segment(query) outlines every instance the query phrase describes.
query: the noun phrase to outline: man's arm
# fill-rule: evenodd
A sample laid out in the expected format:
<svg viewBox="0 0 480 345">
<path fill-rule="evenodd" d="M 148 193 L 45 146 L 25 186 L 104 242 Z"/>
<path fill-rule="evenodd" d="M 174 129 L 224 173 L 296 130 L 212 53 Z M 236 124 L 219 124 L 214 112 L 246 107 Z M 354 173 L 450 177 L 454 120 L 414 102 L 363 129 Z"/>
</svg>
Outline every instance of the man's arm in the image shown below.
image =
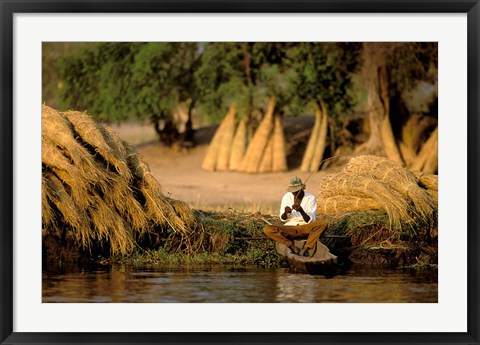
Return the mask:
<svg viewBox="0 0 480 345">
<path fill-rule="evenodd" d="M 316 212 L 317 206 L 316 199 L 313 195 L 309 195 L 308 198 L 304 204 L 304 209 L 300 204 L 292 208 L 296 209 L 299 213 L 300 212 L 305 222 L 308 223 L 312 221 L 315 221 L 316 216 Z"/>
<path fill-rule="evenodd" d="M 281 220 L 286 221 L 291 213 L 292 211 L 291 207 L 289 205 L 291 204 L 288 194 L 285 194 L 282 199 L 279 215 L 280 215 Z"/>
<path fill-rule="evenodd" d="M 300 204 L 294 204 L 292 207 L 301 214 L 305 222 L 307 223 L 309 222 L 311 218 L 305 211 L 301 206 Z"/>
</svg>

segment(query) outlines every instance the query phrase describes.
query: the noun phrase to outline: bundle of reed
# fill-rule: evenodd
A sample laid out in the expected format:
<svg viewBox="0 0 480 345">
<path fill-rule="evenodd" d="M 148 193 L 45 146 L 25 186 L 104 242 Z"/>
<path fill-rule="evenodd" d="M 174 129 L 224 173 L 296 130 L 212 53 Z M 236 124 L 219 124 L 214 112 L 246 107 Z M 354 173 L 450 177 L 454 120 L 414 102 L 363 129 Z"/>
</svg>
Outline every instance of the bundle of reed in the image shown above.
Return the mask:
<svg viewBox="0 0 480 345">
<path fill-rule="evenodd" d="M 266 145 L 265 151 L 264 151 L 262 159 L 257 172 L 261 173 L 270 172 L 272 171 L 273 163 L 273 137 L 271 136 Z"/>
<path fill-rule="evenodd" d="M 42 160 L 46 159 L 50 159 L 50 163 L 58 169 L 65 171 L 65 167 L 69 167 L 74 166 L 76 170 L 74 173 L 79 172 L 82 178 L 91 181 L 96 181 L 100 173 L 94 160 L 91 159 L 91 154 L 80 142 L 75 139 L 77 136 L 73 131 L 72 127 L 68 120 L 58 112 L 51 108 L 44 106 L 42 108 Z M 72 163 L 65 165 L 65 162 Z"/>
<path fill-rule="evenodd" d="M 282 118 L 276 115 L 274 123 L 273 139 L 272 156 L 272 172 L 282 172 L 287 171 L 288 167 L 287 165 L 286 152 L 285 138 L 283 129 Z"/>
<path fill-rule="evenodd" d="M 275 97 L 270 97 L 266 114 L 261 122 L 252 139 L 243 158 L 238 170 L 242 172 L 253 173 L 257 173 L 259 170 L 260 164 L 273 128 L 273 116 L 275 105 Z"/>
<path fill-rule="evenodd" d="M 220 125 L 217 129 L 209 145 L 206 155 L 203 160 L 201 165 L 202 169 L 209 171 L 215 171 L 216 169 L 220 150 L 222 146 L 224 139 L 224 134 L 226 130 L 230 131 L 231 124 L 235 125 L 235 118 L 236 108 L 233 104 L 229 109 L 229 110 L 226 116 Z"/>
<path fill-rule="evenodd" d="M 414 172 L 419 181 L 421 186 L 426 189 L 429 190 L 433 190 L 438 191 L 438 175 L 432 174 L 425 174 L 422 172 Z"/>
<path fill-rule="evenodd" d="M 341 172 L 335 174 L 327 175 L 322 181 L 320 187 L 320 192 L 323 197 L 327 198 L 339 195 L 352 196 L 363 198 L 369 198 L 375 200 L 382 209 L 386 211 L 389 217 L 391 226 L 397 229 L 401 229 L 402 222 L 410 222 L 411 220 L 408 201 L 399 193 L 391 188 L 382 181 L 374 179 L 370 175 L 359 173 L 349 173 Z"/>
<path fill-rule="evenodd" d="M 107 164 L 113 166 L 117 172 L 128 180 L 131 180 L 131 173 L 123 160 L 119 157 L 115 153 L 105 140 L 105 139 L 101 132 L 99 131 L 98 126 L 92 118 L 85 113 L 74 111 L 68 111 L 61 114 L 71 123 L 71 124 L 74 131 L 83 142 L 84 146 L 89 146 L 99 154 L 101 158 L 105 160 Z"/>
<path fill-rule="evenodd" d="M 234 138 L 232 144 L 229 163 L 229 168 L 233 171 L 237 170 L 241 162 L 246 150 L 247 144 L 247 120 L 244 116 L 237 127 Z"/>
<path fill-rule="evenodd" d="M 322 115 L 318 108 L 315 112 L 315 119 L 314 126 L 311 133 L 302 159 L 301 168 L 300 168 L 302 172 L 309 172 L 316 145 L 318 140 L 321 123 Z"/>
<path fill-rule="evenodd" d="M 357 197 L 349 195 L 336 195 L 326 198 L 320 199 L 317 203 L 317 209 L 320 213 L 325 214 L 332 214 L 353 212 L 357 211 L 372 210 L 378 210 L 383 208 L 375 199 L 366 197 Z"/>
<path fill-rule="evenodd" d="M 430 174 L 424 174 L 426 173 L 416 171 L 415 173 L 414 171 L 415 176 L 418 178 L 420 186 L 425 189 L 426 193 L 430 196 L 437 206 L 438 204 L 438 175 Z"/>
<path fill-rule="evenodd" d="M 413 203 L 413 211 L 424 220 L 429 219 L 433 214 L 436 207 L 435 203 L 429 195 L 418 184 L 418 180 L 412 172 L 405 168 L 399 163 L 382 157 L 370 155 L 363 155 L 352 158 L 344 168 L 343 172 L 357 174 L 355 173 L 367 174 L 373 178 L 383 182 L 393 190 L 397 192 L 405 198 Z"/>
<path fill-rule="evenodd" d="M 111 129 L 95 122 L 87 114 L 73 111 L 63 113 L 59 112 L 47 106 L 42 106 L 42 235 L 60 236 L 65 230 L 70 232 L 81 247 L 88 250 L 94 245 L 107 246 L 112 254 L 128 254 L 139 244 L 135 241 L 147 233 L 165 236 L 172 231 L 184 237 L 189 235 L 195 223 L 191 210 L 183 203 L 168 198 L 162 193 L 160 185 L 150 172 L 149 168 L 132 145 L 122 139 Z"/>
<path fill-rule="evenodd" d="M 326 141 L 328 126 L 328 118 L 327 109 L 325 104 L 321 99 L 320 106 L 315 108 L 315 123 L 307 145 L 306 151 L 302 160 L 301 171 L 306 172 L 318 171 L 319 170 L 326 146 Z"/>
<path fill-rule="evenodd" d="M 149 220 L 154 222 L 154 224 L 162 226 L 168 226 L 175 231 L 185 235 L 190 231 L 186 220 L 190 220 L 193 215 L 185 215 L 177 214 L 172 204 L 172 200 L 163 194 L 160 185 L 151 173 L 149 167 L 136 150 L 133 145 L 124 140 L 123 142 L 127 152 L 127 163 L 129 167 L 134 174 L 134 179 L 133 186 L 135 191 L 139 192 L 143 196 L 144 204 L 144 211 Z"/>
<path fill-rule="evenodd" d="M 216 171 L 225 171 L 229 170 L 230 155 L 231 153 L 232 145 L 235 134 L 236 125 L 236 121 L 235 112 L 231 110 L 222 123 L 223 127 L 221 135 L 221 140 L 220 145 L 218 151 L 218 155 L 216 165 Z"/>
</svg>

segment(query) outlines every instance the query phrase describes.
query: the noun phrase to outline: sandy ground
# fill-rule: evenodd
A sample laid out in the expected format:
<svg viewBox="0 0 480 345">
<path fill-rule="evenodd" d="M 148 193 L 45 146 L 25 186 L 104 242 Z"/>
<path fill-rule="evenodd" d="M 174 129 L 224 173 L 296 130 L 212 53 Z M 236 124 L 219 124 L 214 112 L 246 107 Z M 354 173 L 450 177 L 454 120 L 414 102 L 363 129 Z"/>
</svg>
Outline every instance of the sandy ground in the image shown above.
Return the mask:
<svg viewBox="0 0 480 345">
<path fill-rule="evenodd" d="M 203 138 L 199 138 L 199 144 L 188 152 L 165 147 L 156 141 L 155 134 L 150 126 L 124 125 L 112 127 L 123 137 L 134 143 L 145 160 L 149 165 L 152 172 L 162 186 L 164 193 L 175 199 L 181 200 L 196 208 L 213 208 L 219 210 L 231 207 L 235 209 L 273 213 L 277 212 L 282 197 L 292 176 L 299 176 L 304 182 L 310 174 L 301 172 L 298 167 L 283 173 L 250 174 L 233 172 L 208 172 L 201 169 L 201 163 L 205 155 L 208 145 L 208 141 L 214 129 L 209 132 L 203 132 Z M 317 195 L 320 181 L 326 173 L 318 172 L 311 175 L 307 182 L 307 192 Z"/>
</svg>

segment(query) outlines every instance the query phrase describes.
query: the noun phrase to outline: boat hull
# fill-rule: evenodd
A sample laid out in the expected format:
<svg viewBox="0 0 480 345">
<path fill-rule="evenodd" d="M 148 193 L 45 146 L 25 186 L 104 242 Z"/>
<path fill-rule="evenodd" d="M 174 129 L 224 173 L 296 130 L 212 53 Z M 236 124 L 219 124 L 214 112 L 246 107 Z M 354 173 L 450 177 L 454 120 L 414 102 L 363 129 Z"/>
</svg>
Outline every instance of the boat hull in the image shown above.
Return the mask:
<svg viewBox="0 0 480 345">
<path fill-rule="evenodd" d="M 279 255 L 285 257 L 291 269 L 297 272 L 313 274 L 322 274 L 327 276 L 334 275 L 336 271 L 338 259 L 335 255 L 331 254 L 328 248 L 319 241 L 318 240 L 316 246 L 314 249 L 314 254 L 310 257 L 302 256 L 294 254 L 288 247 L 280 243 L 276 243 L 276 250 Z M 300 241 L 294 241 L 296 247 L 302 249 L 305 244 L 305 239 Z"/>
</svg>

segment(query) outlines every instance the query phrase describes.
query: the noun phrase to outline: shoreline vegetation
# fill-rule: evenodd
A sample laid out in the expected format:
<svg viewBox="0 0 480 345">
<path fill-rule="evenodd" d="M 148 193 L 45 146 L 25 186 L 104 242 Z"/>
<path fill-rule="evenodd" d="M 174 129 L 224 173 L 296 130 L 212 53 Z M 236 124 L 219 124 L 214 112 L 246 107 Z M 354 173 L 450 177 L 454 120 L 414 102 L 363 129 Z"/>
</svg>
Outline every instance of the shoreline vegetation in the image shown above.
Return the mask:
<svg viewBox="0 0 480 345">
<path fill-rule="evenodd" d="M 62 264 L 71 263 L 161 263 L 167 265 L 239 265 L 269 267 L 286 267 L 286 261 L 276 254 L 274 242 L 263 235 L 263 227 L 268 223 L 280 223 L 278 217 L 258 212 L 238 211 L 232 208 L 224 212 L 193 209 L 183 202 L 170 198 L 163 193 L 161 186 L 134 147 L 109 128 L 92 120 L 90 116 L 80 112 L 59 112 L 47 106 L 42 106 L 42 258 L 44 263 Z M 437 200 L 438 178 L 434 175 L 416 175 L 394 162 L 374 155 L 350 161 L 344 170 L 328 176 L 320 187 L 319 214 L 329 225 L 322 241 L 344 266 L 350 264 L 389 268 L 414 267 L 437 267 Z"/>
<path fill-rule="evenodd" d="M 70 249 L 55 256 L 59 261 L 55 264 L 70 263 L 111 265 L 119 264 L 134 265 L 157 264 L 168 267 L 190 267 L 223 265 L 260 267 L 270 269 L 288 267 L 287 261 L 276 253 L 274 242 L 263 235 L 264 219 L 271 222 L 278 222 L 277 217 L 260 213 L 203 211 L 193 210 L 200 225 L 198 229 L 204 229 L 203 240 L 197 252 L 183 251 L 173 246 L 168 249 L 166 243 L 177 242 L 172 238 L 166 240 L 164 244 L 151 245 L 145 249 L 137 248 L 127 255 L 109 255 L 108 246 L 87 253 L 79 248 L 76 252 L 74 242 L 66 246 Z M 421 236 L 405 236 L 393 244 L 388 238 L 370 239 L 372 233 L 388 233 L 388 215 L 383 212 L 354 212 L 325 218 L 329 225 L 321 242 L 328 246 L 332 253 L 338 256 L 341 268 L 356 265 L 383 268 L 393 268 L 436 269 L 438 260 L 437 251 L 437 240 L 427 237 L 428 225 L 416 229 Z M 352 245 L 352 237 L 363 236 L 365 244 Z"/>
</svg>

